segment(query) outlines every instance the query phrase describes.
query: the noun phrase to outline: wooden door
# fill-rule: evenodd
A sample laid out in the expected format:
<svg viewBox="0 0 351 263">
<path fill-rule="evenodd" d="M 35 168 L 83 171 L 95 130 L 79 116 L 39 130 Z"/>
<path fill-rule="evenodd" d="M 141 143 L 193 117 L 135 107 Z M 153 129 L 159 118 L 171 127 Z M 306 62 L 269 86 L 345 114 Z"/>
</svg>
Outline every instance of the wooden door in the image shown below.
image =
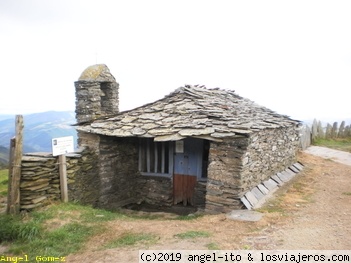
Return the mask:
<svg viewBox="0 0 351 263">
<path fill-rule="evenodd" d="M 197 180 L 198 177 L 201 177 L 202 169 L 203 140 L 197 139 L 189 138 L 180 142 L 176 142 L 176 149 L 174 157 L 173 189 L 174 201 L 174 205 L 183 202 L 184 206 L 188 204 L 194 205 L 193 199 Z"/>
</svg>

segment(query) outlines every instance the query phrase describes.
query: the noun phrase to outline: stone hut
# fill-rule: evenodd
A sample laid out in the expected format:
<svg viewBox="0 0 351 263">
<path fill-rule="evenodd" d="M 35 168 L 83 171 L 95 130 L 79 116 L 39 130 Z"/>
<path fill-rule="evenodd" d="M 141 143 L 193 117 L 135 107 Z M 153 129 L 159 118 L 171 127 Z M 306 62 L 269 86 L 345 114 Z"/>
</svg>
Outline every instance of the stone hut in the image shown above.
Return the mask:
<svg viewBox="0 0 351 263">
<path fill-rule="evenodd" d="M 245 207 L 240 199 L 245 193 L 276 173 L 284 170 L 296 162 L 300 122 L 274 112 L 238 95 L 234 91 L 219 89 L 208 89 L 203 86 L 185 85 L 159 100 L 128 111 L 118 112 L 118 85 L 105 65 L 97 65 L 87 68 L 76 83 L 77 128 L 79 137 L 79 144 L 95 156 L 95 166 L 90 174 L 92 185 L 86 187 L 86 191 L 90 191 L 90 199 L 98 207 L 113 208 L 135 203 L 144 203 L 160 206 L 191 205 L 209 212 L 224 212 Z"/>
</svg>

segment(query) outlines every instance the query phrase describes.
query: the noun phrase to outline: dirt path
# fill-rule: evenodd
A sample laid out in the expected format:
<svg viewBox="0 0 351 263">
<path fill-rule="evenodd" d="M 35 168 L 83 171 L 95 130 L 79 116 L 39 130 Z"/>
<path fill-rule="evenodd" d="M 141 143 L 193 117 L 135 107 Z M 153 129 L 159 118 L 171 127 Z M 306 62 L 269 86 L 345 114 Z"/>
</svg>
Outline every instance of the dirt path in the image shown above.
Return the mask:
<svg viewBox="0 0 351 263">
<path fill-rule="evenodd" d="M 298 160 L 305 164 L 305 170 L 275 193 L 275 197 L 261 210 L 265 211 L 262 219 L 257 222 L 243 222 L 227 219 L 225 215 L 209 215 L 189 221 L 184 221 L 164 219 L 150 220 L 114 221 L 109 223 L 109 232 L 91 239 L 84 250 L 78 254 L 67 256 L 67 262 L 137 262 L 138 250 L 143 249 L 290 249 L 351 249 L 351 227 L 350 223 L 351 211 L 351 166 L 340 164 L 329 159 L 325 159 L 301 152 Z M 121 236 L 126 233 L 149 233 L 158 237 L 155 243 L 139 243 L 137 245 L 103 250 L 102 245 Z M 190 230 L 195 231 L 205 231 L 210 233 L 210 237 L 205 237 L 189 239 L 179 239 L 176 235 Z"/>
<path fill-rule="evenodd" d="M 331 159 L 337 162 L 351 166 L 351 153 L 346 152 L 338 150 L 336 150 L 324 147 L 316 146 L 311 146 L 305 150 L 305 153 L 308 153 L 313 155 L 322 157 L 327 159 Z"/>
</svg>

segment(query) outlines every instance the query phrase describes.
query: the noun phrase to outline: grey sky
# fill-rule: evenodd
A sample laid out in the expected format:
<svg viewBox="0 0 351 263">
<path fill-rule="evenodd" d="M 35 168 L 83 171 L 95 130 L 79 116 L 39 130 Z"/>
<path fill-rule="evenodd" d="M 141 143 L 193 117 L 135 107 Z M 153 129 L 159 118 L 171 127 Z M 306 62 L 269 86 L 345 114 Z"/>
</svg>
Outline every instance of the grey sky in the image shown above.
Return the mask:
<svg viewBox="0 0 351 263">
<path fill-rule="evenodd" d="M 339 118 L 351 118 L 350 96 L 351 75 L 351 1 L 198 1 L 159 1 L 151 0 L 147 1 L 37 0 L 0 0 L 0 49 L 1 95 L 0 114 L 11 113 L 17 114 L 53 110 L 74 110 L 74 83 L 85 68 L 96 63 L 105 63 L 120 84 L 120 109 L 126 110 L 160 98 L 184 84 L 203 84 L 209 87 L 217 87 L 236 90 L 238 94 L 283 114 L 299 119 L 334 117 Z"/>
</svg>

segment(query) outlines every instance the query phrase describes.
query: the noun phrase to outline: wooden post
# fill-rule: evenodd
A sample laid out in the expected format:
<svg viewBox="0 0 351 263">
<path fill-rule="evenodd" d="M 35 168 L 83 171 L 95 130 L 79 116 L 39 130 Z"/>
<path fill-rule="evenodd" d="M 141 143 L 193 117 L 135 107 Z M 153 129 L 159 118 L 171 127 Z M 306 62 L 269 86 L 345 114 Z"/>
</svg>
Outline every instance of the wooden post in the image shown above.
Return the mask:
<svg viewBox="0 0 351 263">
<path fill-rule="evenodd" d="M 9 214 L 10 212 L 10 207 L 11 193 L 12 175 L 12 166 L 14 158 L 15 141 L 15 137 L 13 137 L 10 141 L 9 161 L 8 178 L 8 184 L 7 201 L 7 208 L 6 213 Z"/>
<path fill-rule="evenodd" d="M 62 155 L 59 155 L 59 166 L 60 182 L 61 196 L 61 200 L 64 202 L 68 202 L 68 191 L 67 182 L 66 163 L 66 157 L 63 153 Z"/>
<path fill-rule="evenodd" d="M 10 196 L 9 194 L 10 199 L 8 201 L 8 210 L 7 208 L 9 214 L 18 214 L 20 210 L 20 190 L 21 168 L 22 155 L 23 141 L 23 115 L 17 115 L 16 118 L 15 126 L 16 131 L 14 147 L 13 156 L 12 162 L 10 163 L 11 179 L 12 180 L 8 182 L 12 185 L 9 186 L 10 190 Z M 11 139 L 11 143 L 13 143 L 12 141 Z M 12 144 L 11 149 L 12 151 Z"/>
</svg>

